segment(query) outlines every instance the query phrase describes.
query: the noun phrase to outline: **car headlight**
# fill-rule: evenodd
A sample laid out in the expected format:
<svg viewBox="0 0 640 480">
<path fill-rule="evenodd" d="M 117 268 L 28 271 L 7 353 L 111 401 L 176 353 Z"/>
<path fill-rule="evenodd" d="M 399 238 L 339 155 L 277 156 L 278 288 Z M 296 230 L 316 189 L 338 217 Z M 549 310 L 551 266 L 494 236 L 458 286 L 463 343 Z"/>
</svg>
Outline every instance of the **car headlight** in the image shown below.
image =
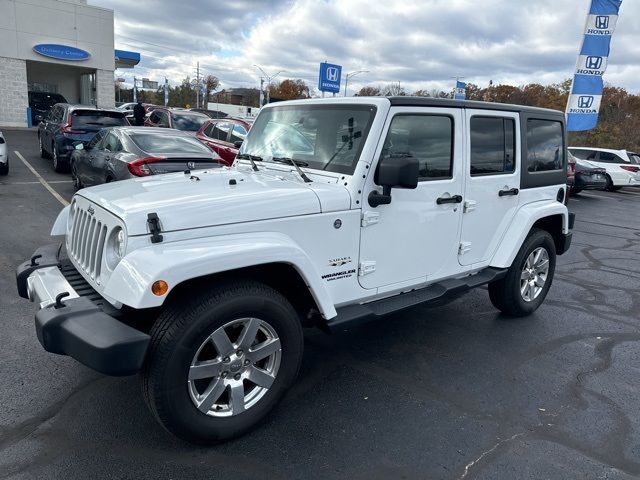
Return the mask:
<svg viewBox="0 0 640 480">
<path fill-rule="evenodd" d="M 125 242 L 126 240 L 124 232 L 121 228 L 118 228 L 115 236 L 114 247 L 115 252 L 118 258 L 122 258 L 125 254 L 126 246 Z"/>
</svg>

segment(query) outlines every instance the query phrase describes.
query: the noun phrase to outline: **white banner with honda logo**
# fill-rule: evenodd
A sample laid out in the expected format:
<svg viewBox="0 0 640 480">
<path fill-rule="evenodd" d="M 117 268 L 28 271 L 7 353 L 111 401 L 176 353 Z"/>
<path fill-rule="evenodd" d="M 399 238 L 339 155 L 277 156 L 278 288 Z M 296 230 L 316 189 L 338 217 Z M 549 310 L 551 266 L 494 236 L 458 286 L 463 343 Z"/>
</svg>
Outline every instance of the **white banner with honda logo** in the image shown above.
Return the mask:
<svg viewBox="0 0 640 480">
<path fill-rule="evenodd" d="M 568 100 L 567 109 L 567 131 L 582 131 L 596 128 L 604 85 L 603 76 L 607 68 L 611 39 L 615 29 L 622 0 L 592 0 L 590 9 L 585 29 L 583 42 L 576 66 L 571 93 Z"/>
</svg>

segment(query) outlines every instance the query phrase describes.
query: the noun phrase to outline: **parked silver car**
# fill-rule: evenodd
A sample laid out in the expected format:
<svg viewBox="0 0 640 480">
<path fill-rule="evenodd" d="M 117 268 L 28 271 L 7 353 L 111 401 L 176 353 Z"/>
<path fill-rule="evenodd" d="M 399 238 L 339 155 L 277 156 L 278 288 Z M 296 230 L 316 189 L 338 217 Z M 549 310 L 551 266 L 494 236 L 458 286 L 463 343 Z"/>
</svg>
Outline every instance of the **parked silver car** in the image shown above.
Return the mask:
<svg viewBox="0 0 640 480">
<path fill-rule="evenodd" d="M 222 165 L 219 156 L 191 135 L 175 130 L 160 128 L 138 127 L 114 127 L 100 130 L 91 141 L 77 144 L 71 158 L 71 168 L 75 189 L 117 180 L 180 171 L 220 167 Z"/>
<path fill-rule="evenodd" d="M 7 175 L 9 170 L 9 156 L 8 147 L 5 138 L 0 130 L 0 175 Z"/>
</svg>

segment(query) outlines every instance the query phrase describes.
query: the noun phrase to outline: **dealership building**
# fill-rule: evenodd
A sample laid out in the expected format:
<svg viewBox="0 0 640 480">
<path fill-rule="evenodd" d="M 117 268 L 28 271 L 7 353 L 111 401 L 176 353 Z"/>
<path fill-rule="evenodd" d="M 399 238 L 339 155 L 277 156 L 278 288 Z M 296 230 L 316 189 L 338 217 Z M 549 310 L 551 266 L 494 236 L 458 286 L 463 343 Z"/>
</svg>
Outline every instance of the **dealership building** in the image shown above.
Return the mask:
<svg viewBox="0 0 640 480">
<path fill-rule="evenodd" d="M 61 94 L 70 103 L 78 103 L 106 108 L 114 106 L 114 72 L 116 68 L 133 68 L 140 60 L 140 54 L 133 52 L 114 50 L 114 15 L 112 10 L 88 5 L 85 0 L 0 0 L 0 126 L 28 126 L 29 92 L 48 92 Z"/>
</svg>

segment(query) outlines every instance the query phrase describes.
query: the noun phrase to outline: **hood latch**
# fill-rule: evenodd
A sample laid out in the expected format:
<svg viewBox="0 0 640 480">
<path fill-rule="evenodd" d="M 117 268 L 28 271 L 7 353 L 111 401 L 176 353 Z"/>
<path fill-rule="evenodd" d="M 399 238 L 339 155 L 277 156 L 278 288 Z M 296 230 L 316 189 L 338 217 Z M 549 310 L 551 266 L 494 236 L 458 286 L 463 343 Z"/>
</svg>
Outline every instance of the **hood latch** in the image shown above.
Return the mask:
<svg viewBox="0 0 640 480">
<path fill-rule="evenodd" d="M 147 219 L 147 223 L 149 227 L 149 230 L 151 234 L 151 243 L 159 243 L 163 241 L 163 236 L 159 233 L 161 233 L 160 221 L 157 213 L 153 212 L 148 214 Z"/>
</svg>

